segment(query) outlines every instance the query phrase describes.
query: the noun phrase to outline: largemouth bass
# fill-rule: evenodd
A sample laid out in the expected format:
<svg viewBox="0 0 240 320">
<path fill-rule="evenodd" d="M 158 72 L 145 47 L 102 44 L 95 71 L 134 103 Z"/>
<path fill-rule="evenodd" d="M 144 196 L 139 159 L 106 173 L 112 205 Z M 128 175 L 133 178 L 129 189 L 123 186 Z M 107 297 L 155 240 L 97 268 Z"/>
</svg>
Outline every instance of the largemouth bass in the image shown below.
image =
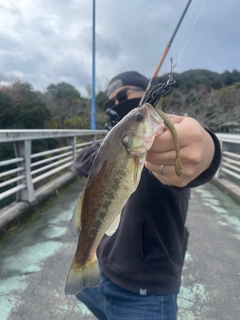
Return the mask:
<svg viewBox="0 0 240 320">
<path fill-rule="evenodd" d="M 111 235 L 117 228 L 121 212 L 129 197 L 136 189 L 139 183 L 141 174 L 144 164 L 146 153 L 152 146 L 155 136 L 161 133 L 159 126 L 163 124 L 163 120 L 150 104 L 146 104 L 141 107 L 132 110 L 108 133 L 100 147 L 98 152 L 93 162 L 86 184 L 74 211 L 70 227 L 73 234 L 77 235 L 80 231 L 76 252 L 70 268 L 65 288 L 65 294 L 75 294 L 87 287 L 97 286 L 100 280 L 100 276 L 96 254 L 96 250 L 100 241 L 105 234 Z"/>
</svg>

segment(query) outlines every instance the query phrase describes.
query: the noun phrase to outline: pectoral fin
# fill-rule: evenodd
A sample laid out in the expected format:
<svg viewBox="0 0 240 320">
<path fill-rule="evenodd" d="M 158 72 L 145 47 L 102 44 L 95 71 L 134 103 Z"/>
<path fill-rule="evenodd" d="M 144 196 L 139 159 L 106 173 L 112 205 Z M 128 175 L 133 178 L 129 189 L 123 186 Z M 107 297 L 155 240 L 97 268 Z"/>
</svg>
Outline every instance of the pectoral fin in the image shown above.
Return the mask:
<svg viewBox="0 0 240 320">
<path fill-rule="evenodd" d="M 73 236 L 77 236 L 79 233 L 81 229 L 81 216 L 82 206 L 84 195 L 84 190 L 81 194 L 79 199 L 75 207 L 72 218 L 70 222 L 70 230 L 73 235 Z"/>
<path fill-rule="evenodd" d="M 142 170 L 143 162 L 144 161 L 142 157 L 135 156 L 134 161 L 134 168 L 133 175 L 134 183 L 136 186 L 139 182 L 140 175 Z"/>
<path fill-rule="evenodd" d="M 115 220 L 106 232 L 107 235 L 110 236 L 116 231 L 119 225 L 120 219 L 120 215 L 121 217 L 120 213 Z"/>
</svg>

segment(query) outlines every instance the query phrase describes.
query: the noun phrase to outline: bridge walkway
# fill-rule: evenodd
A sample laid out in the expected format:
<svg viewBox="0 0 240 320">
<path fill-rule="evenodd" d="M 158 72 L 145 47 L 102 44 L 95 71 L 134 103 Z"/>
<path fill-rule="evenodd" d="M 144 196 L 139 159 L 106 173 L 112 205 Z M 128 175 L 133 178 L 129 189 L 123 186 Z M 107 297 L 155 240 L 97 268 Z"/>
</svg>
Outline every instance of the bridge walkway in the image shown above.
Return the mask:
<svg viewBox="0 0 240 320">
<path fill-rule="evenodd" d="M 76 246 L 76 239 L 69 232 L 69 222 L 79 194 L 84 184 L 85 179 L 79 179 L 73 184 L 49 202 L 26 221 L 3 239 L 0 244 L 0 320 L 91 320 L 95 319 L 82 304 L 77 301 L 74 296 L 65 296 L 64 289 L 67 274 Z M 179 309 L 179 320 L 239 320 L 240 310 L 239 296 L 240 292 L 240 206 L 210 183 L 203 186 L 193 189 L 191 199 L 187 225 L 191 232 L 182 279 L 182 286 L 178 301 Z"/>
</svg>

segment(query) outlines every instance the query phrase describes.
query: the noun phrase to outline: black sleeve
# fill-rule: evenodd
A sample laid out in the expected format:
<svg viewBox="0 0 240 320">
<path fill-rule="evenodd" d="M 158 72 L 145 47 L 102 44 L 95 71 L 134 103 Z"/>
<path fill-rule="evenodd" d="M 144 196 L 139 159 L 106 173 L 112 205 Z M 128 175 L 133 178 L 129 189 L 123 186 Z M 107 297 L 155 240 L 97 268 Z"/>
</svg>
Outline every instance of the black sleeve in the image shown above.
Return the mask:
<svg viewBox="0 0 240 320">
<path fill-rule="evenodd" d="M 215 151 L 213 159 L 211 164 L 208 169 L 203 172 L 196 178 L 187 185 L 186 187 L 196 187 L 203 184 L 208 182 L 213 178 L 219 167 L 221 162 L 221 150 L 220 143 L 218 139 L 214 133 L 210 130 L 208 128 L 204 127 L 205 130 L 209 133 L 213 140 L 215 147 Z"/>
<path fill-rule="evenodd" d="M 83 148 L 78 154 L 75 159 L 74 163 L 74 167 L 78 175 L 81 176 L 87 177 L 90 171 L 91 166 L 99 148 L 101 143 L 95 143 L 91 145 L 91 146 Z"/>
</svg>

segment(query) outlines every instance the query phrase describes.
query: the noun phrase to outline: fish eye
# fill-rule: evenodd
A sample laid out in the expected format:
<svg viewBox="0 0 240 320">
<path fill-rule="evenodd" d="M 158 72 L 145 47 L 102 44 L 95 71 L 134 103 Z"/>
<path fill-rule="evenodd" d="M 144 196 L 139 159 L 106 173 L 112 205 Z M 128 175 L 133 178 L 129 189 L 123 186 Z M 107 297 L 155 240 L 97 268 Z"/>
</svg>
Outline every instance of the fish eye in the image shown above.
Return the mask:
<svg viewBox="0 0 240 320">
<path fill-rule="evenodd" d="M 143 119 L 143 115 L 140 113 L 138 113 L 136 117 L 137 122 L 141 122 Z"/>
</svg>

